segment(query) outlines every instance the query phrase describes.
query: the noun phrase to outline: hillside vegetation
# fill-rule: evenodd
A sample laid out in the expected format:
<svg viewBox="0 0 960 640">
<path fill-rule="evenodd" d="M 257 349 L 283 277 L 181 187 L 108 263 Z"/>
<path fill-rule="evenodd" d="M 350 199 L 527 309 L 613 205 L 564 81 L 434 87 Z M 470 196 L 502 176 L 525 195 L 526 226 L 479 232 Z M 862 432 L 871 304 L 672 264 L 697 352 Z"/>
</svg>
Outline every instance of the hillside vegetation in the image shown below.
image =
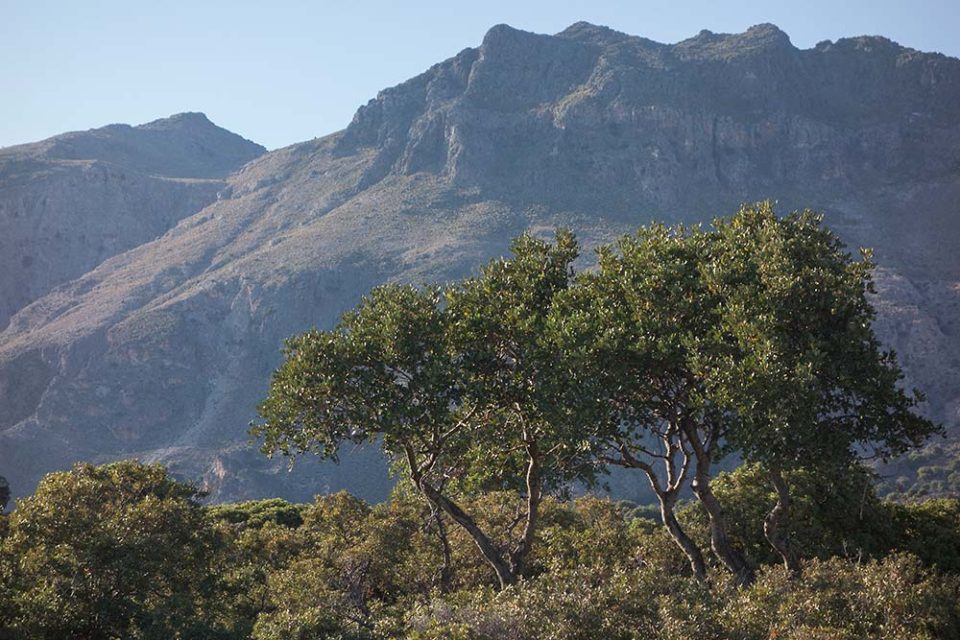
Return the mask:
<svg viewBox="0 0 960 640">
<path fill-rule="evenodd" d="M 800 576 L 791 576 L 757 533 L 760 515 L 775 503 L 772 493 L 757 489 L 751 468 L 718 477 L 714 484 L 728 510 L 732 538 L 756 565 L 756 580 L 740 589 L 708 552 L 708 582 L 695 580 L 686 559 L 657 521 L 637 516 L 632 505 L 586 496 L 570 501 L 545 499 L 535 546 L 521 580 L 503 591 L 470 537 L 402 487 L 387 501 L 374 506 L 343 492 L 298 505 L 274 499 L 203 508 L 193 487 L 173 481 L 161 467 L 122 462 L 99 467 L 84 465 L 46 477 L 33 497 L 20 500 L 16 512 L 0 518 L 0 638 L 49 640 L 126 638 L 293 639 L 463 638 L 493 640 L 640 639 L 951 639 L 960 635 L 960 502 L 948 499 L 908 505 L 881 502 L 860 486 L 834 486 L 830 492 L 799 496 L 794 528 L 805 555 Z M 462 502 L 489 531 L 506 532 L 515 517 L 510 492 L 493 491 Z M 703 546 L 709 535 L 702 514 L 693 505 L 681 508 L 677 517 Z"/>
</svg>

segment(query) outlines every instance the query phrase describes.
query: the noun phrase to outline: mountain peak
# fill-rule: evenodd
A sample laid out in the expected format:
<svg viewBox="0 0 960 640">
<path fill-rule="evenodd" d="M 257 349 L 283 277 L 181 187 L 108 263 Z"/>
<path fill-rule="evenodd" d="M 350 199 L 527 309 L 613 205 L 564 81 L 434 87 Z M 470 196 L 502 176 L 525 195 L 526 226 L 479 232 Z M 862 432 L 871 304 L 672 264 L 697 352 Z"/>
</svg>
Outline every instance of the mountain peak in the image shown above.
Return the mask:
<svg viewBox="0 0 960 640">
<path fill-rule="evenodd" d="M 526 43 L 550 37 L 515 28 L 505 23 L 501 23 L 493 26 L 488 30 L 483 39 L 480 49 L 485 51 L 490 49 L 511 48 L 518 46 L 522 46 Z"/>
<path fill-rule="evenodd" d="M 789 36 L 775 24 L 771 23 L 760 23 L 749 27 L 745 33 L 755 38 L 768 38 L 774 40 L 785 41 L 789 42 Z"/>
<path fill-rule="evenodd" d="M 149 174 L 186 178 L 208 178 L 223 177 L 266 151 L 263 147 L 214 124 L 203 113 L 185 112 L 136 126 L 115 124 L 91 130 L 64 134 L 45 141 L 39 146 L 46 157 L 73 160 L 97 160 L 112 163 Z"/>
<path fill-rule="evenodd" d="M 673 46 L 678 53 L 685 57 L 708 59 L 729 59 L 757 55 L 763 55 L 796 51 L 787 34 L 774 24 L 763 23 L 749 27 L 745 32 L 732 34 L 714 32 L 704 29 L 695 36 L 682 41 Z"/>
<path fill-rule="evenodd" d="M 602 25 L 597 25 L 584 21 L 578 21 L 557 34 L 557 37 L 568 39 L 591 44 L 605 45 L 638 38 Z"/>
<path fill-rule="evenodd" d="M 158 119 L 138 126 L 135 128 L 149 130 L 163 130 L 185 128 L 193 128 L 206 127 L 219 129 L 203 112 L 182 112 L 163 118 Z"/>
</svg>

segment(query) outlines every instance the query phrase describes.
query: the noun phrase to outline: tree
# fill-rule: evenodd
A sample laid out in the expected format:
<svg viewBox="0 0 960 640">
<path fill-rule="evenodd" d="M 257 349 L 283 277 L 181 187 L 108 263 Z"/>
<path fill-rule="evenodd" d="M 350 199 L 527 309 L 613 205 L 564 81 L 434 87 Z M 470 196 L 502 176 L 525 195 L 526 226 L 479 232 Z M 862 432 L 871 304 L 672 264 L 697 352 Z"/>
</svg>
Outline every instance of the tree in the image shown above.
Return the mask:
<svg viewBox="0 0 960 640">
<path fill-rule="evenodd" d="M 689 558 L 694 575 L 705 576 L 702 554 L 673 516 L 673 507 L 686 479 L 709 516 L 712 549 L 742 584 L 752 580 L 752 569 L 727 535 L 723 510 L 709 483 L 714 464 L 730 452 L 763 464 L 779 498 L 765 522 L 767 537 L 793 572 L 800 567 L 782 532 L 789 505 L 789 490 L 782 474 L 785 469 L 819 468 L 829 472 L 852 467 L 864 446 L 881 458 L 903 452 L 937 430 L 913 412 L 920 395 L 908 395 L 897 385 L 902 377 L 893 354 L 882 349 L 872 331 L 873 310 L 868 301 L 870 260 L 853 261 L 839 240 L 810 212 L 778 219 L 769 203 L 743 207 L 730 220 L 716 219 L 712 231 L 652 225 L 600 252 L 600 270 L 583 275 L 554 320 L 565 346 L 583 380 L 606 405 L 606 417 L 592 433 L 605 450 L 605 463 L 643 470 L 660 502 L 664 524 Z"/>
<path fill-rule="evenodd" d="M 892 352 L 882 348 L 871 327 L 876 314 L 866 295 L 872 292 L 870 252 L 864 250 L 860 261 L 854 261 L 837 236 L 822 225 L 822 218 L 808 211 L 779 218 L 769 202 L 743 207 L 732 219 L 714 221 L 716 240 L 708 269 L 704 270 L 707 287 L 720 303 L 717 314 L 718 330 L 733 347 L 721 355 L 712 384 L 719 402 L 737 416 L 727 434 L 727 444 L 746 460 L 762 463 L 779 498 L 763 524 L 767 537 L 792 572 L 800 572 L 799 560 L 784 532 L 790 504 L 790 491 L 782 473 L 787 470 L 823 469 L 826 474 L 853 468 L 863 453 L 886 459 L 918 445 L 940 428 L 913 412 L 922 396 L 916 391 L 908 395 L 900 386 L 903 375 Z"/>
<path fill-rule="evenodd" d="M 836 556 L 859 560 L 881 558 L 895 548 L 897 530 L 894 524 L 894 510 L 892 504 L 882 502 L 874 492 L 874 479 L 868 469 L 858 465 L 852 468 L 830 469 L 822 467 L 784 471 L 783 475 L 792 497 L 789 521 L 783 523 L 785 533 L 789 535 L 798 557 L 824 560 Z M 753 561 L 765 565 L 784 561 L 766 537 L 764 523 L 778 499 L 777 491 L 769 481 L 768 470 L 759 463 L 743 463 L 733 471 L 719 473 L 713 483 L 715 493 L 724 506 L 731 540 Z M 707 530 L 706 512 L 695 502 L 680 509 L 679 516 L 688 526 L 695 539 Z"/>
<path fill-rule="evenodd" d="M 70 471 L 50 474 L 41 481 L 34 496 L 21 500 L 9 523 L 9 536 L 3 541 L 3 581 L 12 591 L 12 629 L 20 637 L 43 638 L 166 638 L 215 633 L 217 614 L 209 605 L 216 594 L 219 539 L 197 500 L 196 488 L 173 480 L 161 466 L 120 462 L 98 467 L 81 463 Z"/>
<path fill-rule="evenodd" d="M 513 581 L 508 565 L 488 535 L 445 491 L 448 475 L 463 467 L 463 454 L 471 446 L 466 433 L 475 410 L 464 403 L 463 386 L 455 358 L 448 346 L 448 318 L 441 306 L 441 291 L 389 285 L 375 289 L 354 310 L 344 314 L 337 326 L 331 331 L 313 330 L 287 341 L 284 362 L 273 376 L 269 393 L 258 409 L 263 420 L 251 430 L 263 440 L 263 451 L 295 455 L 311 451 L 335 461 L 342 442 L 371 442 L 379 438 L 386 454 L 399 464 L 422 496 L 469 532 L 503 584 Z"/>
<path fill-rule="evenodd" d="M 243 502 L 222 504 L 211 507 L 208 512 L 216 520 L 223 521 L 240 530 L 246 530 L 252 528 L 259 529 L 269 523 L 295 529 L 303 523 L 302 514 L 304 505 L 292 504 L 280 498 L 253 500 Z"/>
<path fill-rule="evenodd" d="M 683 529 L 674 512 L 678 498 L 693 475 L 692 489 L 711 515 L 712 548 L 727 567 L 744 582 L 749 581 L 752 570 L 727 538 L 722 511 L 709 486 L 711 465 L 722 455 L 723 440 L 729 427 L 728 417 L 712 398 L 712 363 L 728 348 L 716 331 L 717 300 L 704 281 L 703 272 L 714 237 L 700 229 L 651 225 L 599 251 L 599 270 L 581 275 L 576 287 L 566 295 L 552 321 L 572 370 L 577 371 L 580 383 L 591 391 L 583 396 L 599 401 L 601 420 L 590 420 L 599 410 L 589 402 L 576 406 L 588 417 L 581 422 L 594 425 L 591 434 L 602 451 L 602 463 L 642 470 L 659 500 L 662 520 L 669 533 L 688 558 L 694 576 L 704 581 L 707 567 L 701 549 Z"/>
<path fill-rule="evenodd" d="M 559 296 L 570 286 L 573 276 L 572 264 L 580 252 L 573 233 L 560 229 L 553 245 L 525 234 L 514 240 L 511 259 L 496 260 L 484 267 L 478 277 L 465 280 L 449 290 L 448 299 L 452 344 L 462 368 L 465 394 L 478 413 L 480 437 L 471 454 L 475 458 L 468 479 L 481 486 L 519 491 L 525 503 L 518 517 L 523 520 L 523 531 L 508 556 L 511 573 L 519 575 L 536 536 L 541 502 L 546 492 L 565 488 L 572 480 L 591 482 L 594 472 L 594 453 L 573 406 L 579 406 L 588 390 L 580 385 L 575 371 L 566 366 L 561 350 L 548 320 Z"/>
<path fill-rule="evenodd" d="M 591 468 L 581 450 L 571 443 L 571 423 L 563 423 L 561 405 L 556 402 L 566 379 L 554 366 L 559 360 L 543 329 L 554 296 L 568 285 L 577 248 L 571 233 L 560 232 L 554 245 L 523 235 L 512 245 L 513 258 L 492 261 L 479 275 L 450 288 L 445 302 L 440 291 L 393 285 L 377 288 L 330 331 L 312 331 L 287 342 L 286 360 L 274 375 L 268 396 L 259 409 L 263 420 L 252 432 L 264 438 L 263 451 L 294 455 L 309 451 L 334 459 L 343 441 L 364 442 L 382 438 L 382 446 L 426 500 L 470 535 L 503 587 L 517 580 L 535 538 L 540 503 L 545 492 L 577 477 L 588 477 Z M 505 534 L 512 539 L 517 526 L 523 524 L 515 540 L 502 544 L 453 498 L 490 487 L 516 491 L 524 504 Z"/>
</svg>

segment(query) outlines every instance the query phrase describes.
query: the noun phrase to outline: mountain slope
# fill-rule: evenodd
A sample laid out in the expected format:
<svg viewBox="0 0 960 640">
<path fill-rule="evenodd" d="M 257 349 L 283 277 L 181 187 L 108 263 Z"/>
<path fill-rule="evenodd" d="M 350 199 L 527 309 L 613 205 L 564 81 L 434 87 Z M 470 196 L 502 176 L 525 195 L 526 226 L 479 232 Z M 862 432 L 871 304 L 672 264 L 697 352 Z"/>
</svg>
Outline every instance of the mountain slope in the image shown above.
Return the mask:
<svg viewBox="0 0 960 640">
<path fill-rule="evenodd" d="M 213 124 L 202 114 L 184 113 L 136 127 L 114 125 L 83 132 L 67 133 L 36 143 L 0 149 L 0 328 L 4 327 L 12 314 L 53 287 L 84 274 L 106 258 L 158 237 L 181 219 L 212 203 L 225 185 L 223 178 L 266 150 Z"/>
<path fill-rule="evenodd" d="M 504 253 L 510 238 L 526 229 L 542 234 L 560 223 L 574 227 L 588 248 L 653 219 L 693 221 L 731 213 L 741 200 L 778 199 L 782 207 L 815 206 L 851 244 L 875 245 L 880 264 L 880 331 L 901 353 L 912 381 L 929 391 L 929 412 L 956 430 L 960 394 L 947 382 L 960 372 L 960 343 L 955 330 L 960 267 L 952 249 L 960 239 L 960 60 L 908 50 L 882 38 L 854 38 L 800 51 L 772 24 L 731 35 L 705 33 L 671 46 L 580 23 L 554 36 L 531 34 L 500 25 L 490 30 L 482 43 L 377 96 L 340 133 L 266 154 L 229 177 L 219 200 L 179 223 L 162 237 L 115 257 L 21 310 L 0 337 L 0 467 L 18 492 L 27 492 L 42 473 L 79 459 L 102 460 L 134 455 L 163 461 L 185 475 L 202 478 L 217 499 L 273 494 L 299 498 L 344 486 L 370 498 L 382 496 L 388 485 L 381 462 L 370 450 L 352 452 L 341 467 L 308 464 L 297 474 L 261 459 L 246 441 L 246 427 L 280 357 L 282 338 L 312 326 L 328 327 L 370 287 L 388 280 L 423 282 L 463 276 L 487 258 Z"/>
</svg>

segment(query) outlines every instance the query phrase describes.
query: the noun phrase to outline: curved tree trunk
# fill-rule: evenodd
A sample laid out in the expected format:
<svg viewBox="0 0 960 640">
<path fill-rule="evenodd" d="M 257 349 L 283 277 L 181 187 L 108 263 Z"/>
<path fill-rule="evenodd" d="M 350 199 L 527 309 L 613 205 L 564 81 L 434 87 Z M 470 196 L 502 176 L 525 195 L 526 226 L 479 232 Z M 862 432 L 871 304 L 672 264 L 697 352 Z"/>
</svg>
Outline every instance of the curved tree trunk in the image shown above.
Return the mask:
<svg viewBox="0 0 960 640">
<path fill-rule="evenodd" d="M 432 463 L 423 467 L 417 463 L 416 456 L 413 449 L 410 445 L 405 445 L 405 450 L 411 480 L 416 487 L 433 506 L 445 513 L 471 536 L 483 556 L 494 570 L 497 576 L 501 590 L 516 582 L 516 577 L 503 553 L 480 528 L 472 518 L 453 501 L 445 496 L 428 482 L 424 477 L 423 472 L 424 468 L 430 468 Z"/>
<path fill-rule="evenodd" d="M 481 553 L 494 570 L 500 583 L 500 588 L 503 589 L 516 582 L 516 578 L 502 552 L 476 524 L 474 520 L 454 502 L 440 493 L 427 482 L 421 479 L 414 483 L 429 501 L 448 515 L 471 536 Z"/>
<path fill-rule="evenodd" d="M 448 593 L 451 591 L 452 579 L 452 552 L 448 536 L 443 514 L 440 509 L 431 503 L 432 509 L 432 515 L 437 526 L 437 537 L 441 544 L 442 560 L 442 565 L 440 569 L 439 576 L 440 587 L 441 593 Z"/>
<path fill-rule="evenodd" d="M 542 499 L 542 466 L 538 447 L 535 441 L 527 444 L 528 464 L 526 478 L 527 500 L 527 509 L 526 520 L 521 539 L 510 556 L 510 572 L 515 576 L 521 575 L 524 568 L 525 560 L 532 546 L 539 520 L 539 509 Z"/>
<path fill-rule="evenodd" d="M 658 496 L 660 503 L 662 520 L 670 535 L 686 556 L 690 564 L 694 577 L 701 582 L 706 582 L 706 567 L 704 557 L 699 547 L 686 533 L 681 526 L 674 513 L 675 497 Z"/>
<path fill-rule="evenodd" d="M 712 462 L 713 448 L 720 435 L 715 432 L 711 434 L 707 444 L 702 440 L 696 424 L 692 418 L 685 416 L 681 422 L 684 432 L 696 458 L 694 478 L 692 484 L 693 492 L 708 513 L 712 549 L 719 559 L 734 575 L 739 586 L 750 585 L 755 579 L 754 571 L 743 555 L 729 540 L 726 524 L 722 509 L 710 486 L 710 473 Z"/>
<path fill-rule="evenodd" d="M 668 439 L 665 444 L 668 452 L 666 463 L 666 487 L 661 481 L 653 466 L 636 458 L 625 444 L 621 443 L 618 449 L 620 453 L 620 458 L 602 458 L 605 462 L 628 468 L 640 469 L 644 472 L 654 493 L 659 501 L 662 521 L 672 539 L 686 556 L 696 579 L 701 582 L 707 582 L 706 565 L 702 551 L 693 539 L 689 537 L 680 524 L 675 515 L 676 500 L 689 468 L 690 458 L 680 444 Z M 677 455 L 683 455 L 678 469 L 674 462 Z"/>
<path fill-rule="evenodd" d="M 790 543 L 789 536 L 785 528 L 789 519 L 790 499 L 789 488 L 783 477 L 779 467 L 772 465 L 768 470 L 768 476 L 777 493 L 777 503 L 767 515 L 764 522 L 764 533 L 766 538 L 771 545 L 781 556 L 787 569 L 793 577 L 801 574 L 802 568 L 799 558 Z"/>
<path fill-rule="evenodd" d="M 695 494 L 707 511 L 709 518 L 712 549 L 724 565 L 735 575 L 738 585 L 743 586 L 751 584 L 755 578 L 754 572 L 745 558 L 731 543 L 727 534 L 726 524 L 721 505 L 712 492 L 709 483 L 709 475 L 702 467 L 702 463 L 698 460 L 698 466 L 692 487 Z"/>
</svg>

